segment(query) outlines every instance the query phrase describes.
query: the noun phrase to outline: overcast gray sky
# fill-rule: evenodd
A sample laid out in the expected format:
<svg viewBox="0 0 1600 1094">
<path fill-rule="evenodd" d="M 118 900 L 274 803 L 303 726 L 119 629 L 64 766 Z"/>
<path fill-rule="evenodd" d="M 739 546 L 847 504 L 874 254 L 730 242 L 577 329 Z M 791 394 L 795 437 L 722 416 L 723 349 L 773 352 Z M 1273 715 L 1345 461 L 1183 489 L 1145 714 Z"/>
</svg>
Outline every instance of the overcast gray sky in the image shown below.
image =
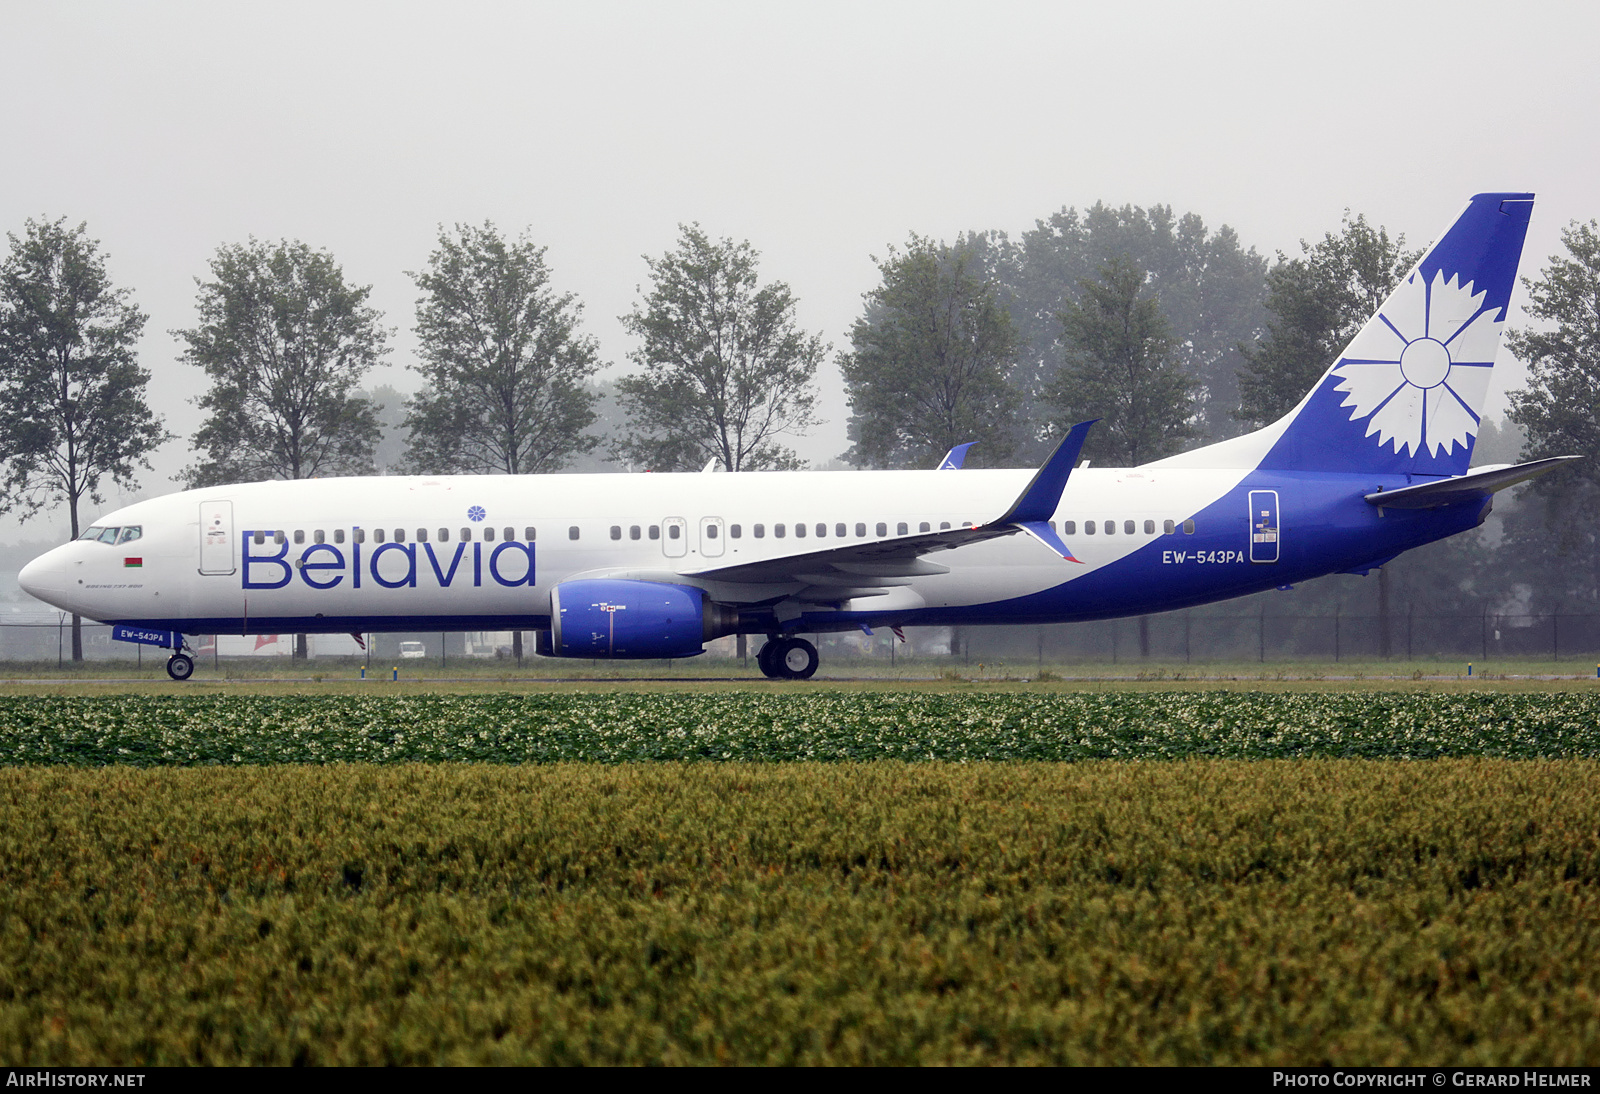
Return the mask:
<svg viewBox="0 0 1600 1094">
<path fill-rule="evenodd" d="M 28 216 L 86 221 L 109 255 L 112 275 L 151 316 L 140 359 L 154 374 L 153 401 L 176 433 L 193 433 L 202 374 L 178 364 L 169 330 L 193 323 L 194 282 L 220 243 L 289 237 L 329 249 L 398 331 L 389 365 L 373 380 L 411 389 L 413 285 L 403 272 L 423 265 L 441 224 L 488 219 L 545 244 L 558 287 L 577 294 L 605 359 L 621 367 L 632 344 L 619 325 L 647 274 L 641 256 L 668 250 L 682 221 L 754 244 L 764 274 L 795 289 L 802 323 L 840 348 L 877 271 L 870 257 L 913 233 L 946 239 L 975 228 L 1020 232 L 1064 205 L 1163 203 L 1237 230 L 1243 242 L 1269 255 L 1337 227 L 1347 206 L 1420 244 L 1434 237 L 1472 193 L 1503 188 L 1539 193 L 1523 273 L 1544 266 L 1568 221 L 1600 216 L 1600 4 L 1443 3 L 820 3 L 86 3 L 0 2 L 0 228 L 16 233 Z M 846 407 L 832 366 L 822 379 L 827 424 L 798 447 L 820 461 L 844 449 Z M 142 493 L 162 494 L 190 456 L 183 440 L 164 449 Z M 49 538 L 62 525 L 0 526 L 0 540 Z"/>
</svg>

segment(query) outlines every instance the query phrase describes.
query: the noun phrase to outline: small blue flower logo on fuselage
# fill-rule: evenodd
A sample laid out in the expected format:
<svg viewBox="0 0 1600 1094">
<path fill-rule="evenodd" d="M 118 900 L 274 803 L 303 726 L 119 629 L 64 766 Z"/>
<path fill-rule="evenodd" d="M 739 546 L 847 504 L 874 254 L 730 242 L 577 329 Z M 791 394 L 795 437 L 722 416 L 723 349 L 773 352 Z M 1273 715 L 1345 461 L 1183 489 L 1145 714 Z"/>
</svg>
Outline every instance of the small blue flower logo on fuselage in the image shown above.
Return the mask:
<svg viewBox="0 0 1600 1094">
<path fill-rule="evenodd" d="M 486 516 L 486 510 L 480 506 L 473 506 L 469 508 L 467 515 L 472 522 L 480 522 L 484 520 Z"/>
</svg>

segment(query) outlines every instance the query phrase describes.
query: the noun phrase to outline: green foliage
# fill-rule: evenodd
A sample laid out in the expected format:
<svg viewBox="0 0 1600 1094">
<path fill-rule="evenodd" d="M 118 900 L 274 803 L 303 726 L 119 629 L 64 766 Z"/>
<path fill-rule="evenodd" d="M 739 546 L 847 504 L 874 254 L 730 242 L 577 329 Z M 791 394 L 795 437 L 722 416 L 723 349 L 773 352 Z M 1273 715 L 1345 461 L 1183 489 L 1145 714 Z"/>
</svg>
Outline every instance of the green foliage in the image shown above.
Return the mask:
<svg viewBox="0 0 1600 1094">
<path fill-rule="evenodd" d="M 1262 327 L 1265 261 L 1254 249 L 1242 247 L 1234 230 L 1226 226 L 1212 232 L 1197 214 L 1176 215 L 1169 205 L 1112 207 L 1100 202 L 1081 212 L 1067 207 L 1039 222 L 995 263 L 1009 297 L 1023 347 L 1011 379 L 1030 406 L 1042 400 L 1062 362 L 1060 315 L 1079 299 L 1080 285 L 1109 261 L 1123 255 L 1148 274 L 1147 292 L 1155 298 L 1172 331 L 1172 359 L 1195 384 L 1193 418 L 1206 440 L 1220 439 L 1233 431 L 1240 343 L 1253 340 Z"/>
<path fill-rule="evenodd" d="M 1338 355 L 1421 257 L 1422 250 L 1406 250 L 1403 234 L 1391 240 L 1385 227 L 1372 228 L 1363 215 L 1352 216 L 1346 209 L 1340 234 L 1329 233 L 1314 246 L 1301 240 L 1303 256 L 1291 259 L 1279 252 L 1278 263 L 1267 275 L 1268 332 L 1252 346 L 1240 346 L 1245 362 L 1239 377 L 1239 418 L 1258 426 L 1273 422 L 1292 410 L 1322 377 Z"/>
<path fill-rule="evenodd" d="M 1544 559 L 1556 599 L 1573 598 L 1592 604 L 1600 600 L 1600 539 L 1595 530 L 1600 517 L 1600 471 L 1592 457 L 1600 450 L 1600 221 L 1572 222 L 1561 232 L 1567 254 L 1553 256 L 1538 280 L 1524 278 L 1527 313 L 1543 326 L 1507 331 L 1506 346 L 1529 367 L 1529 387 L 1510 393 L 1511 419 L 1526 430 L 1525 460 L 1575 454 L 1589 456 L 1535 482 L 1530 491 L 1539 501 L 1537 520 L 1530 522 L 1516 545 Z"/>
<path fill-rule="evenodd" d="M 984 764 L 279 767 L 238 770 L 0 770 L 0 1053 L 10 1065 L 687 1063 L 846 1064 L 1590 1064 L 1600 1052 L 1592 1002 L 1600 989 L 1596 764 L 1462 760 L 1425 764 L 1351 762 L 1034 765 Z"/>
<path fill-rule="evenodd" d="M 27 514 L 65 502 L 69 512 L 71 537 L 78 536 L 81 502 L 104 503 L 100 485 L 107 476 L 123 490 L 136 489 L 135 468 L 149 467 L 148 455 L 169 437 L 145 400 L 150 374 L 137 365 L 135 347 L 147 318 L 131 301 L 128 290 L 113 287 L 98 242 L 87 237 L 86 225 L 68 229 L 64 218 L 51 222 L 28 220 L 22 237 L 9 233 L 10 251 L 0 269 L 0 475 L 0 513 L 19 505 Z"/>
<path fill-rule="evenodd" d="M 851 326 L 852 351 L 838 357 L 852 411 L 848 430 L 854 443 L 844 458 L 859 466 L 932 468 L 954 444 L 978 441 L 972 452 L 974 465 L 1004 466 L 1014 447 L 1020 396 L 1006 381 L 1017 351 L 1016 335 L 993 278 L 985 274 L 981 241 L 961 239 L 952 247 L 914 236 L 903 253 L 894 247 L 879 265 L 883 283 L 865 296 L 865 314 Z"/>
<path fill-rule="evenodd" d="M 629 416 L 628 433 L 614 445 L 618 457 L 657 471 L 698 470 L 713 457 L 728 471 L 800 468 L 802 461 L 778 439 L 802 434 L 814 424 L 814 372 L 829 348 L 816 336 L 808 336 L 796 326 L 796 301 L 785 282 L 758 283 L 756 251 L 747 242 L 736 244 L 728 238 L 713 243 L 697 225 L 681 226 L 677 248 L 658 259 L 645 258 L 652 277 L 652 292 L 621 322 L 643 344 L 629 357 L 642 370 L 617 380 L 618 400 Z"/>
<path fill-rule="evenodd" d="M 1060 317 L 1066 359 L 1044 398 L 1056 409 L 1058 421 L 1066 425 L 1092 418 L 1102 419 L 1085 444 L 1084 455 L 1114 466 L 1134 467 L 1181 451 L 1184 441 L 1197 436 L 1191 401 L 1194 385 L 1173 360 L 1170 330 L 1155 298 L 1146 293 L 1146 273 L 1126 257 L 1114 258 L 1100 269 L 1098 280 L 1083 280 L 1081 302 L 1070 303 Z"/>
<path fill-rule="evenodd" d="M 205 370 L 213 385 L 196 402 L 209 413 L 193 442 L 205 457 L 184 473 L 190 487 L 262 479 L 295 479 L 369 472 L 381 432 L 374 407 L 355 392 L 363 376 L 386 352 L 387 331 L 380 326 L 381 314 L 366 304 L 371 287 L 348 286 L 332 255 L 298 242 L 265 243 L 252 238 L 248 243 L 222 246 L 210 264 L 213 280 L 199 283 L 197 327 L 171 332 L 185 344 L 182 360 Z"/>
<path fill-rule="evenodd" d="M 1600 696 L 1587 693 L 1426 695 L 1316 693 L 1291 695 L 1222 692 L 1017 694 L 807 693 L 348 696 L 0 697 L 0 765 L 198 765 L 452 762 L 497 763 L 700 761 L 1028 760 L 1341 758 L 1600 757 Z"/>
<path fill-rule="evenodd" d="M 411 275 L 424 294 L 417 303 L 417 332 L 426 386 L 410 403 L 408 460 L 424 473 L 533 474 L 559 471 L 574 454 L 592 449 L 597 442 L 583 433 L 594 421 L 594 394 L 584 386 L 598 366 L 595 340 L 577 332 L 581 306 L 573 295 L 555 293 L 543 254 L 525 235 L 511 244 L 487 221 L 482 228 L 458 224 L 453 235 L 442 231 L 426 270 Z"/>
</svg>

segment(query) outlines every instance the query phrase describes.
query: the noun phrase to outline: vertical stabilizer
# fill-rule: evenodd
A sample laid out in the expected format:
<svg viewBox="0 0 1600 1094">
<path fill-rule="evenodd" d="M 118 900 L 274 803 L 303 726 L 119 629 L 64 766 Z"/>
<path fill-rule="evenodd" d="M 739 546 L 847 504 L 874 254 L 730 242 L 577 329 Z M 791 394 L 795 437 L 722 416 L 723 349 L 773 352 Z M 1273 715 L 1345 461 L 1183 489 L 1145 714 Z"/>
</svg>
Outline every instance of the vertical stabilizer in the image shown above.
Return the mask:
<svg viewBox="0 0 1600 1094">
<path fill-rule="evenodd" d="M 1289 416 L 1280 435 L 1260 464 L 1261 468 L 1454 475 L 1467 471 L 1532 208 L 1532 194 L 1493 193 L 1478 195 L 1359 332 L 1307 398 Z"/>
<path fill-rule="evenodd" d="M 1163 461 L 1167 464 L 1308 471 L 1358 471 L 1382 474 L 1459 475 L 1468 469 L 1534 200 L 1527 192 L 1478 194 L 1362 328 L 1301 403 L 1283 419 L 1255 433 Z"/>
</svg>

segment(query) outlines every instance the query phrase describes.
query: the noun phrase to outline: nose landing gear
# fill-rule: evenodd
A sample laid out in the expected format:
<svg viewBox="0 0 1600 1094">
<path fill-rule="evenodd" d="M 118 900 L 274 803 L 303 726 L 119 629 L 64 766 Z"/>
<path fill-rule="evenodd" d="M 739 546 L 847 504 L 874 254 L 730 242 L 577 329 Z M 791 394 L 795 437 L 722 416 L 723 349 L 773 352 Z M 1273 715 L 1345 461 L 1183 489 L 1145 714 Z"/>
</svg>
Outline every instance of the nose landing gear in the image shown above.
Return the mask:
<svg viewBox="0 0 1600 1094">
<path fill-rule="evenodd" d="M 166 670 L 169 676 L 176 681 L 185 681 L 192 676 L 194 669 L 193 659 L 189 654 L 182 652 L 173 652 L 166 665 Z"/>
<path fill-rule="evenodd" d="M 807 640 L 795 637 L 774 637 L 769 639 L 757 654 L 758 666 L 767 678 L 800 680 L 812 678 L 819 666 L 819 656 L 815 646 Z"/>
</svg>

